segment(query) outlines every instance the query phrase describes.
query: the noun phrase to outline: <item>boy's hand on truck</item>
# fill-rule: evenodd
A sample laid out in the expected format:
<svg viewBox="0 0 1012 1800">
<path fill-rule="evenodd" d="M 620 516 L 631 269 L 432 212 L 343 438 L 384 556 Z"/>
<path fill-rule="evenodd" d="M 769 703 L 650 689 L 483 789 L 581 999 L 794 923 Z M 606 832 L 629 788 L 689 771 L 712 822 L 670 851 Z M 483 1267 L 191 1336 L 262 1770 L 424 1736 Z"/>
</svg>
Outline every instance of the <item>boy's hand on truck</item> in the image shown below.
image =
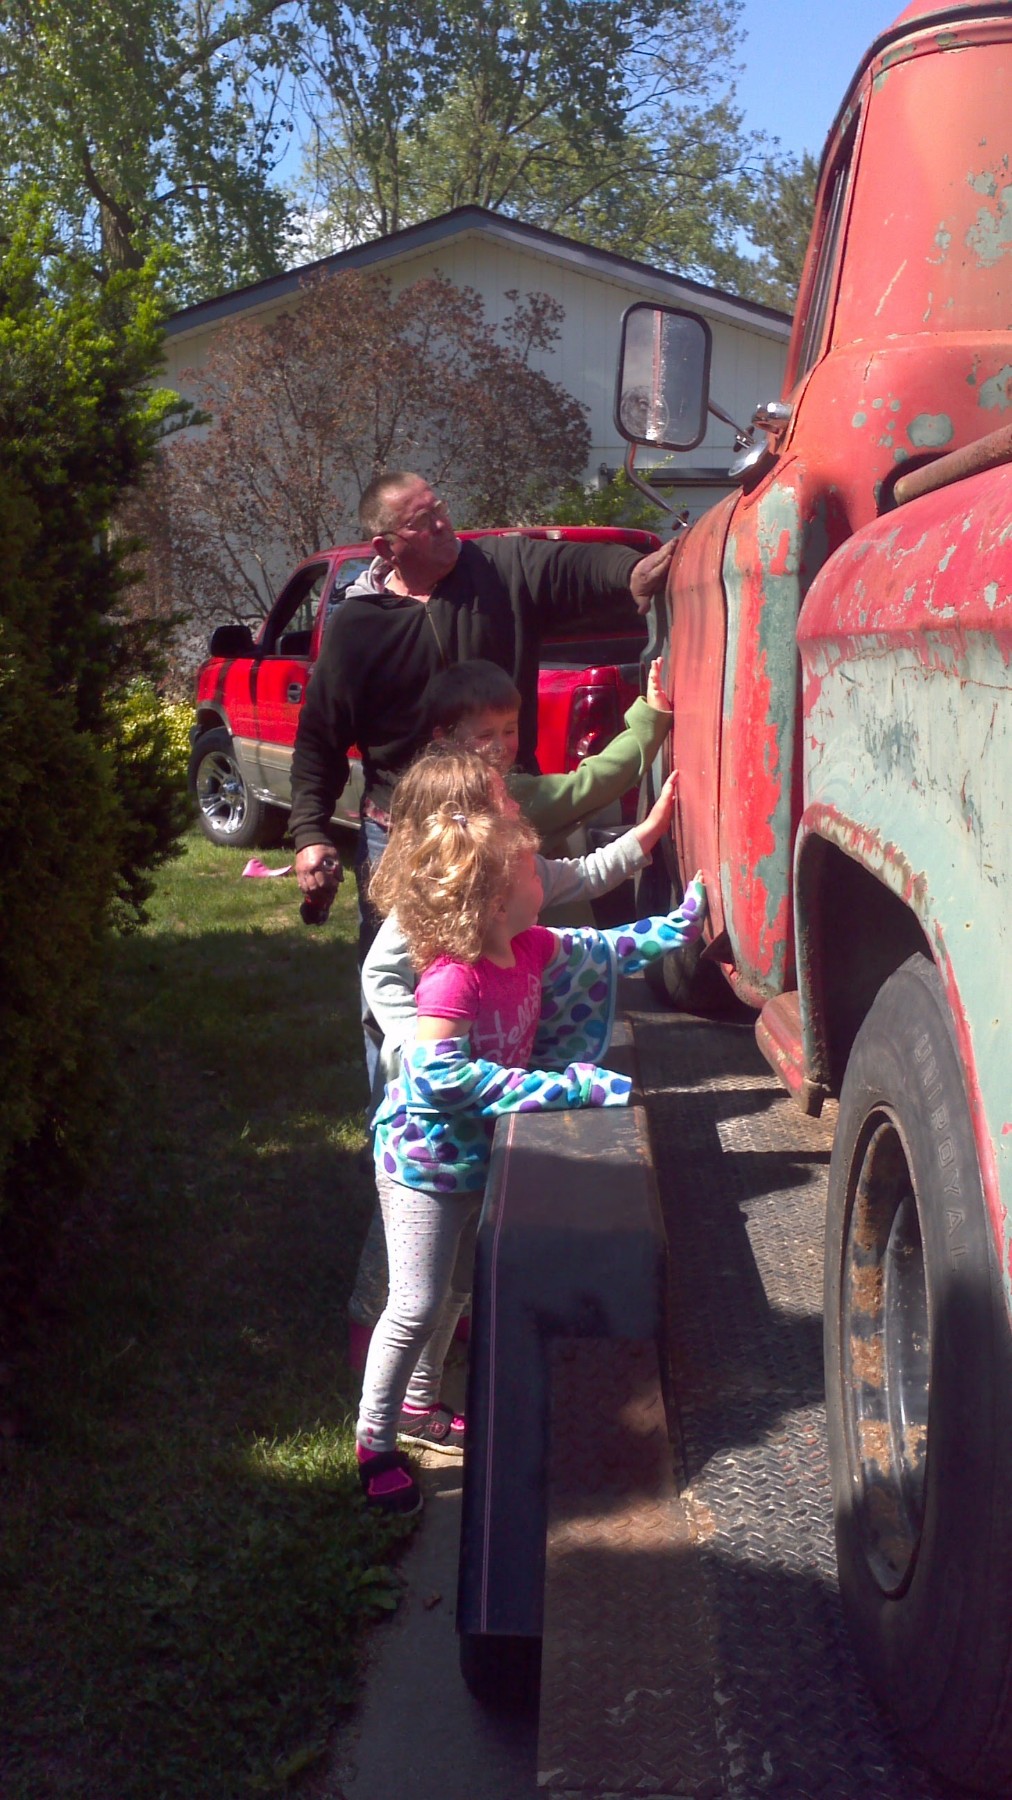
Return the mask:
<svg viewBox="0 0 1012 1800">
<path fill-rule="evenodd" d="M 648 673 L 645 697 L 649 706 L 659 712 L 671 714 L 672 710 L 671 702 L 664 690 L 662 682 L 662 657 L 657 657 L 651 662 Z"/>
</svg>

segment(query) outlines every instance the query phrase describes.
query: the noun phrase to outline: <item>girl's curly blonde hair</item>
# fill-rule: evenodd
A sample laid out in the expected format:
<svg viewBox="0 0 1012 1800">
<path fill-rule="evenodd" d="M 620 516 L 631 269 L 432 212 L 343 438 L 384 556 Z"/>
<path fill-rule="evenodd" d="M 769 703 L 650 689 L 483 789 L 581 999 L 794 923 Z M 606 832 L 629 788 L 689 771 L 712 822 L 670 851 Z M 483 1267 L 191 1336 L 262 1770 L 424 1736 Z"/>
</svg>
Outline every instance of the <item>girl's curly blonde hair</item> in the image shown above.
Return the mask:
<svg viewBox="0 0 1012 1800">
<path fill-rule="evenodd" d="M 521 816 L 500 810 L 507 795 L 501 776 L 478 756 L 449 743 L 430 746 L 399 781 L 392 801 L 390 841 L 369 882 L 369 900 L 381 914 L 396 912 L 414 966 L 420 971 L 442 954 L 469 963 L 478 959 L 497 904 L 507 891 L 520 856 L 538 850 L 538 835 Z"/>
</svg>

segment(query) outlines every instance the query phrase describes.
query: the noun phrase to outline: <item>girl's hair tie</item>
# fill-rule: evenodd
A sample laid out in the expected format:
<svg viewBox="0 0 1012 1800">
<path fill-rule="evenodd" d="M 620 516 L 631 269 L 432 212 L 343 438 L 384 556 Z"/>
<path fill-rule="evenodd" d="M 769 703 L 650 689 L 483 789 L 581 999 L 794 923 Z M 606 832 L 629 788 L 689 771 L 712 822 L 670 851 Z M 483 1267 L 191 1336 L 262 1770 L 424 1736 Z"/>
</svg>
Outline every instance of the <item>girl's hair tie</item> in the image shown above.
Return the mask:
<svg viewBox="0 0 1012 1800">
<path fill-rule="evenodd" d="M 452 821 L 464 825 L 468 824 L 467 815 L 457 812 L 452 815 Z"/>
</svg>

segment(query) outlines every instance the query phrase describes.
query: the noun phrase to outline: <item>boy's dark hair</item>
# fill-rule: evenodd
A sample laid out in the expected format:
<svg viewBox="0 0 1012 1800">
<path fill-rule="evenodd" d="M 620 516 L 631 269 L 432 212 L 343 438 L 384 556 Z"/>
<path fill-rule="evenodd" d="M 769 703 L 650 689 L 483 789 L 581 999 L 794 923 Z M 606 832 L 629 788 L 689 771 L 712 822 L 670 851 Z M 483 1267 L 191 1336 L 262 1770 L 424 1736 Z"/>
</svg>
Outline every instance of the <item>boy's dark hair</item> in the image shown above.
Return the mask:
<svg viewBox="0 0 1012 1800">
<path fill-rule="evenodd" d="M 429 736 L 437 726 L 446 732 L 452 731 L 467 714 L 487 710 L 506 713 L 519 710 L 522 698 L 509 675 L 497 665 L 485 659 L 473 659 L 455 664 L 433 676 L 425 688 L 422 703 L 425 730 Z"/>
</svg>

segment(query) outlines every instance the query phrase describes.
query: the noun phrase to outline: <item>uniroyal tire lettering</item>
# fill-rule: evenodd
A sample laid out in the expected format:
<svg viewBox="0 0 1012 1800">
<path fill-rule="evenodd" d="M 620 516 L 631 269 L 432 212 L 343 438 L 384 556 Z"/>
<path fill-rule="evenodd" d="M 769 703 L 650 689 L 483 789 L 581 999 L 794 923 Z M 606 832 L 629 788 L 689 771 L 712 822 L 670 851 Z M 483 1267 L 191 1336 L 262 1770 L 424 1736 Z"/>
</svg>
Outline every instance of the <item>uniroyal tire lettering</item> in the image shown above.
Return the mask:
<svg viewBox="0 0 1012 1800">
<path fill-rule="evenodd" d="M 918 1075 L 929 1106 L 928 1120 L 934 1134 L 948 1133 L 950 1122 L 946 1102 L 933 1107 L 931 1103 L 942 1088 L 937 1060 L 929 1033 L 923 1033 L 914 1047 L 915 1062 L 920 1065 Z M 959 1198 L 961 1194 L 955 1147 L 951 1135 L 944 1135 L 936 1144 L 936 1157 L 943 1176 L 943 1191 L 947 1197 Z M 959 1208 L 947 1210 L 950 1265 L 955 1268 L 966 1253 L 965 1247 L 953 1239 L 965 1224 L 965 1213 Z"/>
</svg>

